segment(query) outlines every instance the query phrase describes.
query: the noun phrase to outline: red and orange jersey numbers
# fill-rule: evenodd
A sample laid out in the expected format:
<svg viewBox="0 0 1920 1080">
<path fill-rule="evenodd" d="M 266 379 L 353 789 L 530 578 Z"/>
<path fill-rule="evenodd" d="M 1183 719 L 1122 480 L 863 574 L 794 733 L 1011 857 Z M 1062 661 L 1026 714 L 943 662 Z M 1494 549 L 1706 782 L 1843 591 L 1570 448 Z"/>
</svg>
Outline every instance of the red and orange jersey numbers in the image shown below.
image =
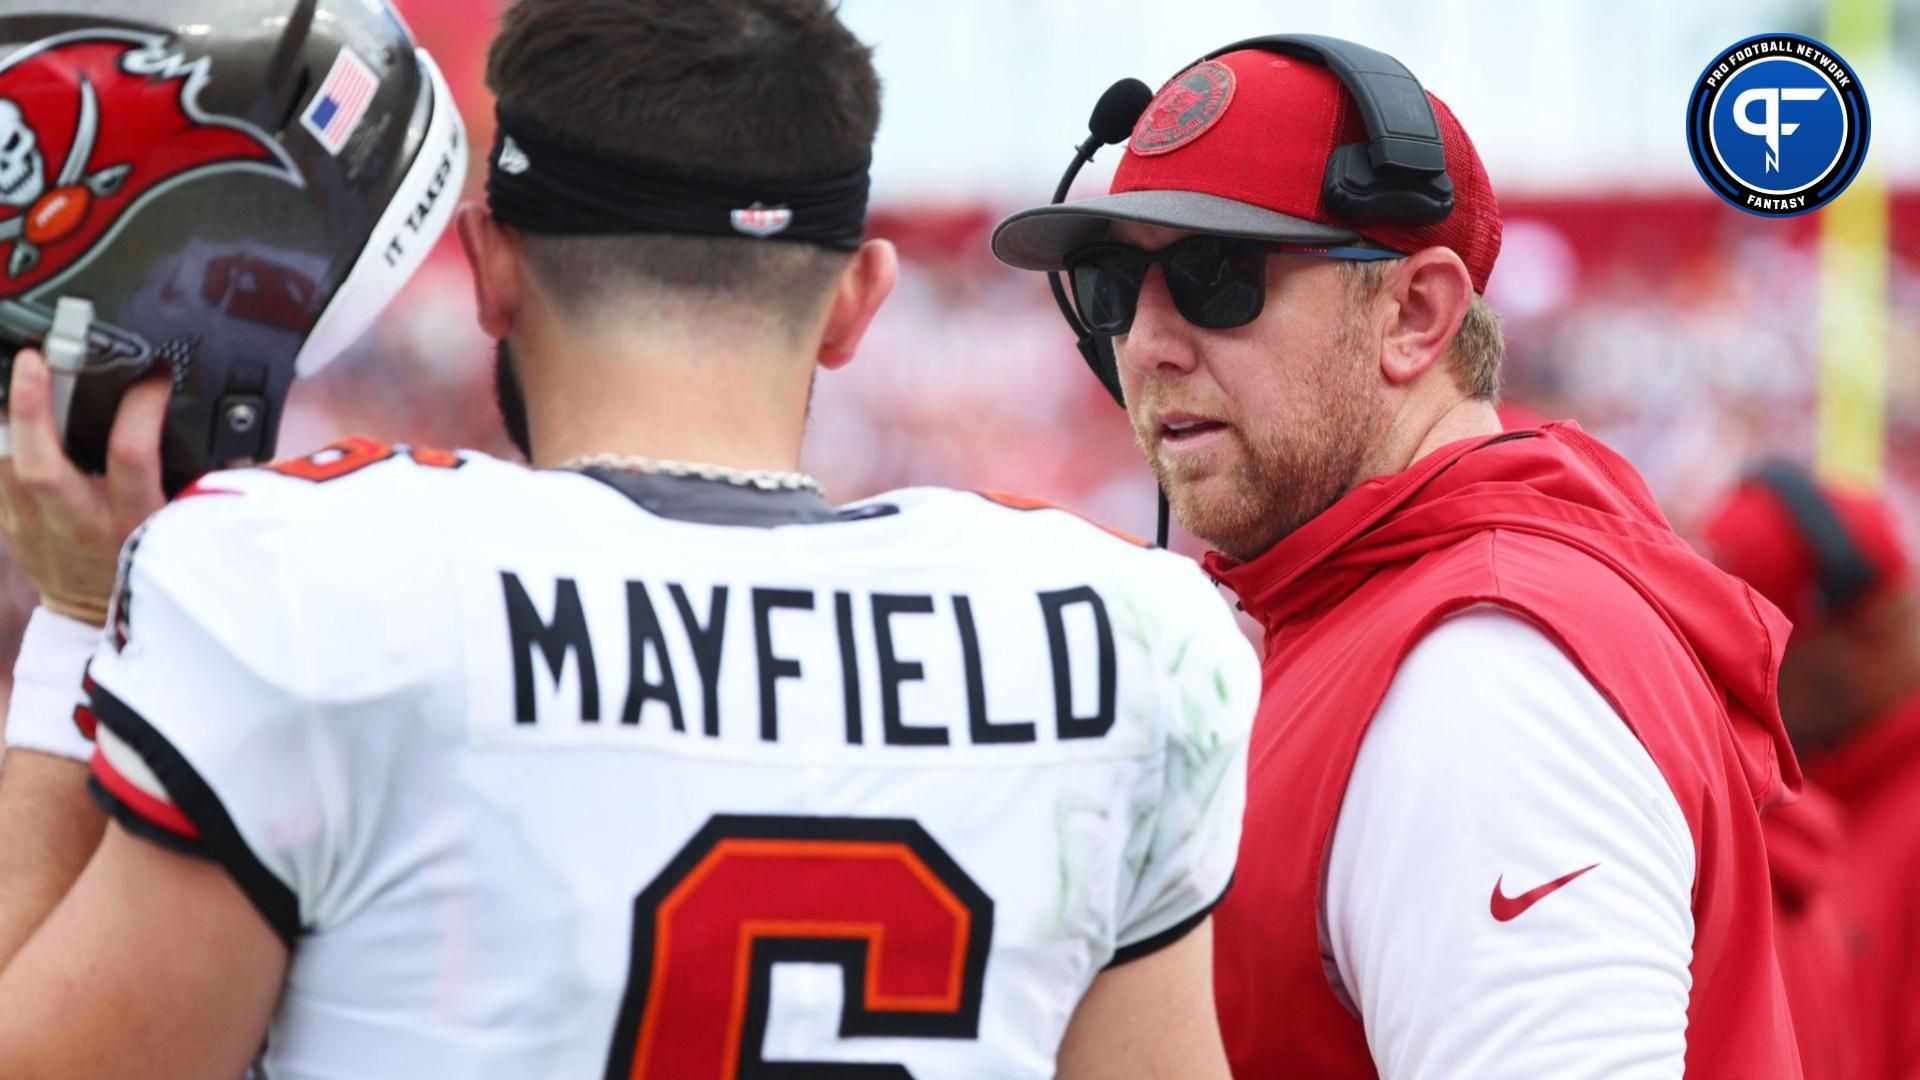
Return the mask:
<svg viewBox="0 0 1920 1080">
<path fill-rule="evenodd" d="M 721 816 L 713 817 L 636 900 L 630 976 L 605 1074 L 611 1080 L 719 1080 L 758 1073 L 768 1019 L 773 965 L 782 962 L 830 963 L 844 970 L 845 989 L 840 1034 L 957 1039 L 977 1038 L 986 960 L 992 937 L 993 902 L 913 820 Z M 841 1065 L 844 1076 L 907 1077 L 901 1065 Z"/>
<path fill-rule="evenodd" d="M 350 436 L 303 457 L 280 460 L 264 467 L 287 476 L 319 483 L 339 479 L 368 467 L 404 454 L 422 468 L 457 469 L 464 463 L 457 453 L 449 451 L 389 444 L 364 436 Z"/>
</svg>

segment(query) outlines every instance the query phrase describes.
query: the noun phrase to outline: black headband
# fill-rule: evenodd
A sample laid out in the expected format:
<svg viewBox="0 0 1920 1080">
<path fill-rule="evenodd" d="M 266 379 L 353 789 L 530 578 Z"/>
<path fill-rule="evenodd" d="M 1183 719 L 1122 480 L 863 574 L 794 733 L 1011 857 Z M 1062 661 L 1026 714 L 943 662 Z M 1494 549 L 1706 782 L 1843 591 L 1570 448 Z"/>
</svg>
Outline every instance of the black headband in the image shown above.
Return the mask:
<svg viewBox="0 0 1920 1080">
<path fill-rule="evenodd" d="M 492 153 L 487 188 L 490 210 L 504 224 L 536 233 L 583 235 L 654 233 L 749 237 L 807 243 L 850 252 L 863 238 L 869 187 L 869 159 L 842 174 L 810 180 L 748 181 L 678 175 L 661 165 L 618 157 L 584 147 L 506 109 L 496 109 L 498 128 Z"/>
</svg>

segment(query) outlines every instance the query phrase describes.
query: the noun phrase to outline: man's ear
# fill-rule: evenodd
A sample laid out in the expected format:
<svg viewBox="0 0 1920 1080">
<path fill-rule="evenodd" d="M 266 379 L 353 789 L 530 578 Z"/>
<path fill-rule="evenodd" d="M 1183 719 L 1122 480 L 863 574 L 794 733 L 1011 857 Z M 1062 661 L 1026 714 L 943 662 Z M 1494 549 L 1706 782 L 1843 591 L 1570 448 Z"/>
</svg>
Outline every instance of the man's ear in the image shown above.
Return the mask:
<svg viewBox="0 0 1920 1080">
<path fill-rule="evenodd" d="M 1472 281 L 1460 257 L 1450 248 L 1428 247 L 1405 258 L 1382 281 L 1388 308 L 1382 351 L 1382 371 L 1390 384 L 1403 385 L 1412 382 L 1445 356 L 1466 315 L 1473 296 Z"/>
<path fill-rule="evenodd" d="M 514 328 L 522 301 L 524 259 L 517 235 L 495 219 L 484 204 L 469 201 L 456 211 L 455 226 L 471 270 L 475 292 L 477 320 L 484 333 L 495 340 L 504 339 Z"/>
<path fill-rule="evenodd" d="M 870 240 L 861 244 L 840 276 L 826 314 L 817 361 L 821 367 L 832 370 L 843 366 L 852 360 L 863 337 L 897 281 L 898 257 L 894 246 L 887 240 Z"/>
</svg>

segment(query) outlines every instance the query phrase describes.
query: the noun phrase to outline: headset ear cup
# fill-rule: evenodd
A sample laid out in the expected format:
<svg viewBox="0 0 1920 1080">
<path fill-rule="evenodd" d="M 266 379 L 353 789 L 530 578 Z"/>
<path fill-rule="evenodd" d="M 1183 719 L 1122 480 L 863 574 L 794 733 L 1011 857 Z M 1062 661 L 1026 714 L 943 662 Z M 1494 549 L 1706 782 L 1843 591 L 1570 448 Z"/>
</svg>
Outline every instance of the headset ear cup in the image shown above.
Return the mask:
<svg viewBox="0 0 1920 1080">
<path fill-rule="evenodd" d="M 1419 226 L 1437 224 L 1450 215 L 1454 204 L 1454 189 L 1450 176 L 1443 174 L 1418 181 L 1410 189 L 1405 181 L 1383 177 L 1373 164 L 1367 143 L 1356 143 L 1337 147 L 1329 157 L 1323 180 L 1323 195 L 1330 209 L 1342 217 L 1355 222 L 1381 222 Z"/>
<path fill-rule="evenodd" d="M 1749 471 L 1748 478 L 1768 488 L 1785 510 L 1814 559 L 1819 596 L 1827 614 L 1840 613 L 1876 586 L 1881 573 L 1862 551 L 1832 503 L 1809 472 L 1784 460 L 1768 460 Z"/>
<path fill-rule="evenodd" d="M 1323 195 L 1329 208 L 1343 218 L 1356 221 L 1366 220 L 1363 194 L 1375 178 L 1364 144 L 1351 144 L 1338 147 L 1329 155 L 1323 178 Z"/>
</svg>

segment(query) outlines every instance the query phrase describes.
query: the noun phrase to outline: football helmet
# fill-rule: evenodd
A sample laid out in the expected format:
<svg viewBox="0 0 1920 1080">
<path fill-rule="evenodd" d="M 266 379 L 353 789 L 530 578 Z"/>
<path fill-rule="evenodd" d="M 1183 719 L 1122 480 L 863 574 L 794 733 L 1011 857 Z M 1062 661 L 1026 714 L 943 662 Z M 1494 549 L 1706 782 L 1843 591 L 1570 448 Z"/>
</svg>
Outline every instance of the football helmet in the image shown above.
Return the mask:
<svg viewBox="0 0 1920 1080">
<path fill-rule="evenodd" d="M 449 221 L 466 176 L 466 135 L 448 85 L 385 0 L 12 0 L 0 16 L 0 368 L 4 377 L 18 348 L 47 343 L 61 299 L 89 301 L 93 317 L 56 351 L 77 361 L 54 375 L 68 453 L 84 470 L 101 471 L 114 410 L 127 387 L 163 363 L 174 381 L 161 452 L 170 493 L 212 467 L 271 457 L 293 378 L 315 372 L 359 336 L 425 257 Z"/>
</svg>

